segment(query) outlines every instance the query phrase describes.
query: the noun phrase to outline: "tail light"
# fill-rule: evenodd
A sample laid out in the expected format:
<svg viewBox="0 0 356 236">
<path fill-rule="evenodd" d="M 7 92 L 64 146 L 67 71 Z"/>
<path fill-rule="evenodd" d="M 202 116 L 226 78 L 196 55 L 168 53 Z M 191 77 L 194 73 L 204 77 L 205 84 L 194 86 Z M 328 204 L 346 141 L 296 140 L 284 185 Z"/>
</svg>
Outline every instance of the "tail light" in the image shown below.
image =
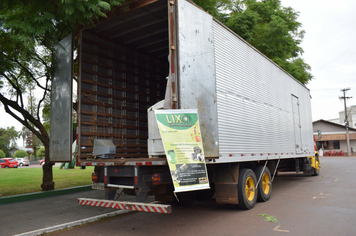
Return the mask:
<svg viewBox="0 0 356 236">
<path fill-rule="evenodd" d="M 152 175 L 152 181 L 153 185 L 157 185 L 161 184 L 161 175 L 158 173 L 156 173 Z"/>
<path fill-rule="evenodd" d="M 92 182 L 97 183 L 98 181 L 98 177 L 97 173 L 92 173 Z"/>
</svg>

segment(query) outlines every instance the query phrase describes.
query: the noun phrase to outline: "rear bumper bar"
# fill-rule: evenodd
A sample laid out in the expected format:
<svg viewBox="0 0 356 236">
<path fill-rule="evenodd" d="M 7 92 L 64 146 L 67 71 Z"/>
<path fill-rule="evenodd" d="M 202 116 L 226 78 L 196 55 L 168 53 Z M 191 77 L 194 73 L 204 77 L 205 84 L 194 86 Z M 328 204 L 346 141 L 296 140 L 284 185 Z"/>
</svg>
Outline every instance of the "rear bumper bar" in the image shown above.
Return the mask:
<svg viewBox="0 0 356 236">
<path fill-rule="evenodd" d="M 94 199 L 82 198 L 78 198 L 78 202 L 80 205 L 87 206 L 94 206 L 108 208 L 127 210 L 136 211 L 148 212 L 159 213 L 164 213 L 166 214 L 171 213 L 171 205 L 167 204 L 142 203 L 133 202 L 117 201 L 108 200 Z"/>
</svg>

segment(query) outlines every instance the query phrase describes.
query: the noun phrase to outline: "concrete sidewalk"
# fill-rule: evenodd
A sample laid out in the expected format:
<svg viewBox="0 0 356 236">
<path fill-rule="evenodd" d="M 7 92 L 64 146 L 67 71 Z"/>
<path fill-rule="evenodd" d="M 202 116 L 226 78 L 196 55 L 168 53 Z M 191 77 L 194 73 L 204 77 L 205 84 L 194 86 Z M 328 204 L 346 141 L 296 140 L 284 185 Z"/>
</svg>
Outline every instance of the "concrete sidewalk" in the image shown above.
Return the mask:
<svg viewBox="0 0 356 236">
<path fill-rule="evenodd" d="M 78 204 L 78 198 L 85 198 L 104 199 L 104 191 L 96 190 L 90 190 L 81 192 L 57 196 L 53 196 L 39 199 L 4 204 L 0 205 L 0 236 L 5 236 L 21 234 L 28 235 L 39 235 L 40 231 L 29 233 L 28 232 L 34 231 L 45 228 L 52 228 L 56 230 L 67 227 L 78 225 L 84 219 L 92 218 L 91 222 L 106 216 L 111 216 L 110 213 L 118 214 L 121 212 L 116 209 L 102 208 L 98 207 L 82 206 Z M 122 196 L 121 201 L 134 201 L 134 196 Z M 73 221 L 78 223 L 73 225 Z M 41 233 L 50 231 L 47 230 Z M 62 227 L 55 227 L 59 225 Z"/>
</svg>

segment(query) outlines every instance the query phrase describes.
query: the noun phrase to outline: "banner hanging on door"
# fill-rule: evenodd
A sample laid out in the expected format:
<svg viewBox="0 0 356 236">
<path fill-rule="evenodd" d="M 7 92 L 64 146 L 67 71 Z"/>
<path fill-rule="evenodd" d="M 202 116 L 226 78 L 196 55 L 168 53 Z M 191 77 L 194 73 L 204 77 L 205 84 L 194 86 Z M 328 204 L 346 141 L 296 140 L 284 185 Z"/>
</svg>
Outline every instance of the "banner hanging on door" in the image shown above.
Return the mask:
<svg viewBox="0 0 356 236">
<path fill-rule="evenodd" d="M 155 112 L 159 129 L 167 158 L 172 178 L 174 184 L 175 192 L 181 192 L 204 189 L 209 189 L 209 184 L 205 161 L 203 146 L 197 110 L 190 109 L 188 110 L 156 110 Z"/>
</svg>

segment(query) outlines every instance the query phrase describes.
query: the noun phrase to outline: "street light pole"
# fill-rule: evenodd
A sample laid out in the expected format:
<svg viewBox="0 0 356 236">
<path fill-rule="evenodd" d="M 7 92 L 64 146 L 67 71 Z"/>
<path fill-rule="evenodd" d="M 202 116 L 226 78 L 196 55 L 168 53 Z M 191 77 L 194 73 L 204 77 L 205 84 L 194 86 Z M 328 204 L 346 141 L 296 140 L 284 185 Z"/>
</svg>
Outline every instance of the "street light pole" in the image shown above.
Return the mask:
<svg viewBox="0 0 356 236">
<path fill-rule="evenodd" d="M 343 92 L 343 96 L 341 97 L 339 97 L 339 99 L 343 99 L 344 101 L 345 118 L 345 126 L 346 132 L 347 146 L 347 150 L 348 156 L 351 156 L 350 146 L 349 133 L 349 126 L 347 110 L 346 100 L 351 98 L 353 97 L 346 97 L 346 92 L 351 89 L 349 88 L 344 88 L 346 89 L 341 89 L 341 92 Z"/>
</svg>

